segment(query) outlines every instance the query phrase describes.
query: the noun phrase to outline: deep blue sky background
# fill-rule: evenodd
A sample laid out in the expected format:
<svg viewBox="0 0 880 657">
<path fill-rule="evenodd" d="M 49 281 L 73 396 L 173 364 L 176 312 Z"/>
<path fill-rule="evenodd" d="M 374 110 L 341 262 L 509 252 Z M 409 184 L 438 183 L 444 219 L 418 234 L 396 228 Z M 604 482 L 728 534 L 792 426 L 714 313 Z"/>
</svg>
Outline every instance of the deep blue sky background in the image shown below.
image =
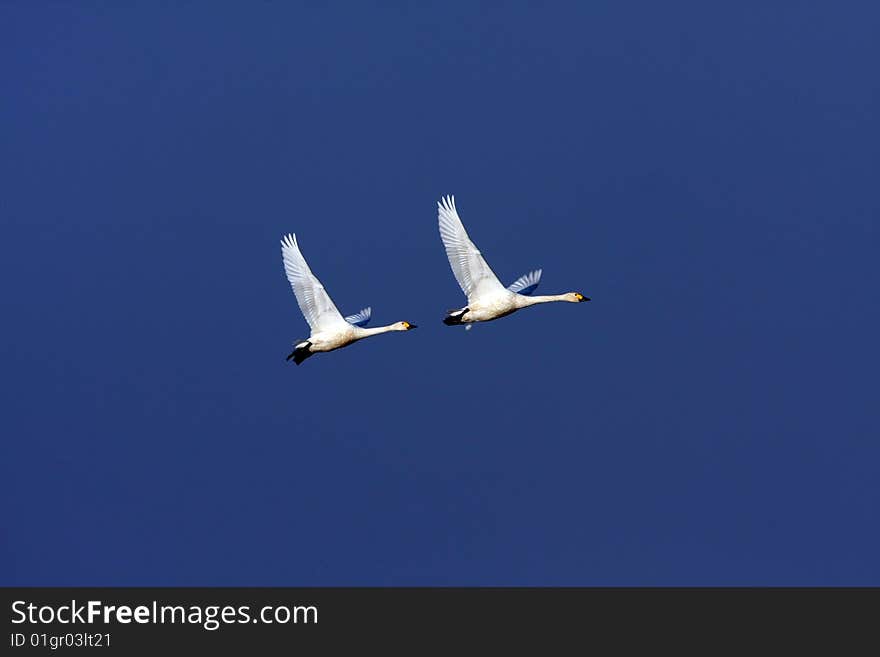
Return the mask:
<svg viewBox="0 0 880 657">
<path fill-rule="evenodd" d="M 3 303 L 0 583 L 27 585 L 539 585 L 880 584 L 878 365 L 878 217 L 880 12 L 874 3 L 574 3 L 384 7 L 243 3 L 6 3 L 0 9 L 0 134 Z M 593 303 L 540 307 L 466 333 L 439 323 L 444 311 L 464 302 L 444 256 L 436 225 L 436 200 L 453 193 L 469 233 L 505 282 L 534 267 L 544 267 L 543 293 L 582 290 Z M 372 304 L 376 325 L 404 319 L 421 324 L 417 332 L 374 339 L 294 367 L 283 358 L 307 329 L 284 277 L 278 238 L 295 230 L 307 259 L 344 313 Z"/>
</svg>

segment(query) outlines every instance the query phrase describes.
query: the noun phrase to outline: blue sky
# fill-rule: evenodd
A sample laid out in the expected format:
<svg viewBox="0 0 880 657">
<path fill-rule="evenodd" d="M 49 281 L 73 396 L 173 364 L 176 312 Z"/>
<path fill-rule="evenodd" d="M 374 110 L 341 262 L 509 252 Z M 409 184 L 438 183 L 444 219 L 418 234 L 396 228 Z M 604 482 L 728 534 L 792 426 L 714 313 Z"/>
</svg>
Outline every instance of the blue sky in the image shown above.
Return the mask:
<svg viewBox="0 0 880 657">
<path fill-rule="evenodd" d="M 10 2 L 0 7 L 0 68 L 8 94 L 0 106 L 4 298 L 0 584 L 36 585 L 753 585 L 880 584 L 878 365 L 878 18 L 873 3 L 533 3 L 339 4 L 327 9 L 299 3 L 73 4 Z M 472 237 L 503 281 L 543 266 L 542 293 L 581 290 L 593 303 L 537 307 L 467 332 L 441 324 L 444 311 L 463 303 L 437 234 L 436 200 L 452 193 Z M 294 231 L 311 266 L 345 314 L 371 304 L 374 324 L 415 321 L 419 331 L 379 337 L 293 367 L 283 359 L 307 329 L 282 271 L 279 237 Z"/>
</svg>

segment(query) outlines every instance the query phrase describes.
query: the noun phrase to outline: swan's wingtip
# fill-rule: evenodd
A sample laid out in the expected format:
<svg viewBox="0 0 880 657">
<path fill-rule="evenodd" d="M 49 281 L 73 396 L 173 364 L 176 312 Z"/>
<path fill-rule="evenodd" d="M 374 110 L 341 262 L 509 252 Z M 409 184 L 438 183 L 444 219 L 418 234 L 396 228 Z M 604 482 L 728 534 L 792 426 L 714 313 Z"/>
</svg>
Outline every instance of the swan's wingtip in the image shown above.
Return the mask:
<svg viewBox="0 0 880 657">
<path fill-rule="evenodd" d="M 455 210 L 455 199 L 454 195 L 443 195 L 438 203 L 438 208 L 446 210 Z"/>
</svg>

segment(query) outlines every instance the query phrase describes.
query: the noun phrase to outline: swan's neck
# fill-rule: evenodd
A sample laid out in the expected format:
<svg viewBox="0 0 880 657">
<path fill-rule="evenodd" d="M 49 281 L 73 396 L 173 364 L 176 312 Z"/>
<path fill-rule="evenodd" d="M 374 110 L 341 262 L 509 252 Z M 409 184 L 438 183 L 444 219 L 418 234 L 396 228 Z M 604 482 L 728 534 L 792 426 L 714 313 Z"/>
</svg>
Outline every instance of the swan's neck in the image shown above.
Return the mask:
<svg viewBox="0 0 880 657">
<path fill-rule="evenodd" d="M 389 325 L 385 326 L 373 327 L 370 328 L 356 327 L 355 335 L 357 339 L 360 339 L 372 336 L 397 330 L 394 325 Z"/>
<path fill-rule="evenodd" d="M 559 295 L 538 295 L 532 296 L 518 295 L 517 299 L 519 307 L 526 307 L 543 303 L 569 301 L 566 294 L 561 294 Z"/>
</svg>

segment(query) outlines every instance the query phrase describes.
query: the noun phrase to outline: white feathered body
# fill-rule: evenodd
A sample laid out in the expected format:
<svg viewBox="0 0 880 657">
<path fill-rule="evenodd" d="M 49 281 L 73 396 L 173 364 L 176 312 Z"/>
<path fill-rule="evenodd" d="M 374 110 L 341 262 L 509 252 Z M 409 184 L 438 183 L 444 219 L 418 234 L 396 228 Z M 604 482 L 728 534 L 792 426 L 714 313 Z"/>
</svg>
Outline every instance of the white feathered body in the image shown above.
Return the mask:
<svg viewBox="0 0 880 657">
<path fill-rule="evenodd" d="M 358 340 L 355 334 L 354 327 L 350 327 L 334 331 L 321 331 L 311 334 L 307 341 L 311 343 L 310 350 L 316 352 L 327 352 L 347 346 Z"/>
<path fill-rule="evenodd" d="M 526 306 L 519 301 L 518 297 L 525 298 L 517 294 L 504 290 L 494 294 L 482 297 L 467 305 L 468 311 L 462 316 L 462 322 L 467 323 L 491 321 L 508 315 Z"/>
</svg>

